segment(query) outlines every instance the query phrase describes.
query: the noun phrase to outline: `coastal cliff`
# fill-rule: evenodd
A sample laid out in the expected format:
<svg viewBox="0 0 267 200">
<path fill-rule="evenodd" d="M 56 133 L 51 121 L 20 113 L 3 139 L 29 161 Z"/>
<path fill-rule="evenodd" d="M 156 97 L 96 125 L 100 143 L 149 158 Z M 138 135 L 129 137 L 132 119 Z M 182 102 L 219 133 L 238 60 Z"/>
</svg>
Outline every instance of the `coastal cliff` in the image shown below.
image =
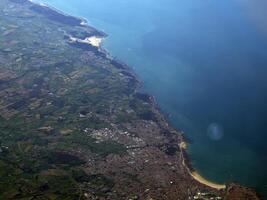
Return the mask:
<svg viewBox="0 0 267 200">
<path fill-rule="evenodd" d="M 232 184 L 224 186 L 209 182 L 197 174 L 190 166 L 190 161 L 186 153 L 184 135 L 171 127 L 160 111 L 153 97 L 139 92 L 141 85 L 136 76 L 127 65 L 113 58 L 100 45 L 101 39 L 108 35 L 88 25 L 85 20 L 67 15 L 44 5 L 40 5 L 26 0 L 0 0 L 0 42 L 0 173 L 1 177 L 0 186 L 0 199 L 151 199 L 169 199 L 259 199 L 253 190 Z"/>
</svg>

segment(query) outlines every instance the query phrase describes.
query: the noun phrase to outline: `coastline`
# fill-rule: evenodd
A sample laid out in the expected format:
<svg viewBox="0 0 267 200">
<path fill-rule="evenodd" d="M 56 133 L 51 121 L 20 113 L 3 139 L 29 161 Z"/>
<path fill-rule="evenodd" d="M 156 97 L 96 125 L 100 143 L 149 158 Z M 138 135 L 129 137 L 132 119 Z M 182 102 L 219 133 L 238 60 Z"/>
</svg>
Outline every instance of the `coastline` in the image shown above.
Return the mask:
<svg viewBox="0 0 267 200">
<path fill-rule="evenodd" d="M 70 36 L 69 38 L 71 41 L 72 42 L 76 42 L 85 43 L 91 45 L 95 47 L 100 47 L 100 46 L 102 42 L 103 38 L 98 37 L 94 36 L 85 38 L 84 40 Z"/>
<path fill-rule="evenodd" d="M 188 144 L 185 140 L 182 134 L 181 143 L 180 141 L 179 146 L 181 150 L 180 156 L 181 156 L 183 166 L 184 166 L 188 173 L 193 179 L 202 184 L 217 190 L 225 190 L 227 187 L 227 185 L 223 184 L 219 184 L 207 179 L 200 175 L 200 173 L 193 168 L 190 162 L 190 160 L 186 151 Z"/>
<path fill-rule="evenodd" d="M 196 180 L 201 183 L 210 187 L 218 190 L 225 189 L 226 189 L 226 185 L 220 184 L 215 183 L 209 180 L 208 180 L 200 175 L 197 171 L 192 171 L 194 172 L 190 172 L 190 175 Z"/>
<path fill-rule="evenodd" d="M 59 15 L 64 18 L 64 16 L 70 20 L 69 25 L 80 26 L 94 30 L 95 30 L 96 35 L 82 39 L 71 36 L 69 39 L 76 43 L 82 43 L 85 45 L 90 46 L 91 50 L 95 50 L 99 53 L 104 54 L 106 58 L 110 60 L 115 66 L 121 69 L 125 70 L 125 76 L 131 77 L 137 84 L 135 87 L 137 92 L 143 85 L 139 83 L 142 83 L 132 69 L 128 65 L 113 57 L 111 55 L 108 51 L 101 46 L 101 43 L 104 38 L 107 37 L 107 34 L 103 32 L 96 29 L 88 24 L 88 21 L 84 18 L 76 17 L 65 13 L 49 5 L 41 3 L 36 2 L 32 0 L 13 0 L 13 2 L 22 3 L 29 3 L 36 7 L 45 8 L 47 12 L 48 10 Z M 188 144 L 186 142 L 182 133 L 181 133 L 175 129 L 180 135 L 180 142 L 178 145 L 180 148 L 180 156 L 182 156 L 182 163 L 189 176 L 201 184 L 217 190 L 223 190 L 227 188 L 226 185 L 218 184 L 208 180 L 203 177 L 195 170 L 191 167 L 189 156 L 186 150 Z M 141 93 L 148 96 L 149 102 L 152 106 L 160 112 L 162 116 L 165 120 L 168 125 L 169 121 L 163 113 L 157 103 L 154 97 L 146 93 Z M 69 21 L 66 18 L 65 24 Z M 48 14 L 43 12 L 40 14 Z M 103 37 L 99 37 L 98 33 L 99 34 Z M 173 128 L 172 124 L 169 126 Z M 38 12 L 38 9 L 34 11 Z M 84 47 L 79 47 L 82 48 Z"/>
</svg>

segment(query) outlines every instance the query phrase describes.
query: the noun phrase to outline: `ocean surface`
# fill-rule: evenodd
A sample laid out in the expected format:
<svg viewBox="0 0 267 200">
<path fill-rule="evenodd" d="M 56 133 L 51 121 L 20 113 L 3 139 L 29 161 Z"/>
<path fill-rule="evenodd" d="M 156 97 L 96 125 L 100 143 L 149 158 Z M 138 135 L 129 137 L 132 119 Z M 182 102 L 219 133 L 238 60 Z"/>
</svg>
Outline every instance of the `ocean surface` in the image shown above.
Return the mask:
<svg viewBox="0 0 267 200">
<path fill-rule="evenodd" d="M 173 126 L 182 131 L 192 142 L 188 150 L 194 167 L 206 178 L 219 183 L 226 183 L 235 181 L 248 186 L 254 187 L 263 195 L 267 195 L 267 61 L 267 2 L 260 0 L 247 1 L 241 0 L 115 0 L 38 0 L 72 15 L 83 17 L 87 19 L 91 25 L 109 34 L 103 45 L 111 54 L 131 66 L 143 82 L 144 86 L 143 90 L 155 96 L 162 110 L 167 113 Z"/>
</svg>

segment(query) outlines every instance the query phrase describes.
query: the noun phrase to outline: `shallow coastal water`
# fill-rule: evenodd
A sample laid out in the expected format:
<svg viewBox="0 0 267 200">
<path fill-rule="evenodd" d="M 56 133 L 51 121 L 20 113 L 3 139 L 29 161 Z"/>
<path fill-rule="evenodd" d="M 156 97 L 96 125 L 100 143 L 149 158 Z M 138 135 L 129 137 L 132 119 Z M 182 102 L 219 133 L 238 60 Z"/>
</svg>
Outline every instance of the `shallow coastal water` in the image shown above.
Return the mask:
<svg viewBox="0 0 267 200">
<path fill-rule="evenodd" d="M 144 0 L 140 1 L 126 0 L 104 0 L 100 1 L 92 0 L 71 0 L 67 2 L 62 0 L 41 0 L 70 14 L 87 18 L 90 24 L 104 31 L 110 35 L 104 42 L 104 47 L 113 55 L 132 66 L 144 84 L 144 90 L 155 96 L 163 111 L 169 114 L 170 120 L 175 127 L 183 131 L 193 141 L 188 150 L 194 167 L 206 178 L 220 183 L 236 181 L 249 186 L 255 187 L 263 194 L 267 194 L 267 173 L 266 169 L 267 157 L 266 137 L 267 129 L 267 108 L 266 104 L 267 96 L 267 82 L 265 77 L 267 70 L 267 31 L 265 27 L 267 18 L 261 10 L 267 7 L 263 2 L 257 0 L 253 3 L 237 0 L 216 1 L 212 0 L 203 1 L 183 0 Z"/>
</svg>

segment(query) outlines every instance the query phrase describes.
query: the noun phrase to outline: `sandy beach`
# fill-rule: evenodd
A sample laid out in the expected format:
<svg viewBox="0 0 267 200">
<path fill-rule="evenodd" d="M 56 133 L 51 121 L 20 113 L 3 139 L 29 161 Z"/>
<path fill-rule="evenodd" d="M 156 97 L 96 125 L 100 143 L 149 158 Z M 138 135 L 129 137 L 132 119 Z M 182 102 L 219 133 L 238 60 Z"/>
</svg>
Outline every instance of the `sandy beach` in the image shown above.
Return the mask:
<svg viewBox="0 0 267 200">
<path fill-rule="evenodd" d="M 226 185 L 222 184 L 218 184 L 210 181 L 201 176 L 198 172 L 194 171 L 193 172 L 189 172 L 192 177 L 199 182 L 210 187 L 218 190 L 225 189 L 226 187 Z"/>
<path fill-rule="evenodd" d="M 186 142 L 182 141 L 179 145 L 179 146 L 181 149 L 185 149 L 186 150 L 188 145 L 187 144 Z"/>
<path fill-rule="evenodd" d="M 95 37 L 97 36 L 91 36 L 93 37 L 89 37 L 84 40 L 83 41 L 88 43 L 92 45 L 92 46 L 99 47 L 103 39 L 104 38 Z"/>
<path fill-rule="evenodd" d="M 100 46 L 102 42 L 103 38 L 98 37 L 94 36 L 85 38 L 84 40 L 80 39 L 70 36 L 70 40 L 74 42 L 86 43 L 96 47 L 100 47 Z"/>
<path fill-rule="evenodd" d="M 221 184 L 215 183 L 206 179 L 202 176 L 196 171 L 191 171 L 187 165 L 187 164 L 184 158 L 183 151 L 181 151 L 182 161 L 184 166 L 187 170 L 188 172 L 191 176 L 193 178 L 200 183 L 212 188 L 219 190 L 224 189 L 226 189 L 226 185 L 225 184 Z M 188 145 L 185 141 L 181 141 L 179 145 L 180 148 L 184 150 L 186 150 L 188 146 Z"/>
</svg>

